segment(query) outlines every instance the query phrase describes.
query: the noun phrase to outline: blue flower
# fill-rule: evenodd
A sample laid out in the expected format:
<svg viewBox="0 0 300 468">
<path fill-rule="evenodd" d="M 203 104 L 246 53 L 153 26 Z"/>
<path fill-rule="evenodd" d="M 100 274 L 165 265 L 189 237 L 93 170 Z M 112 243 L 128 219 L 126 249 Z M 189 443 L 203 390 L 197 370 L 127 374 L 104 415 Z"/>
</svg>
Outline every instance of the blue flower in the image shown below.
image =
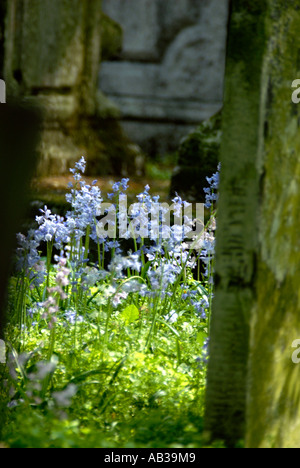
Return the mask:
<svg viewBox="0 0 300 468">
<path fill-rule="evenodd" d="M 77 323 L 81 323 L 84 322 L 84 318 L 80 315 L 77 316 L 77 315 L 76 311 L 72 310 L 67 310 L 64 314 L 65 317 L 68 322 L 73 325 L 77 322 Z"/>
<path fill-rule="evenodd" d="M 75 163 L 75 167 L 70 169 L 70 171 L 73 175 L 73 177 L 76 182 L 80 182 L 82 179 L 82 177 L 80 173 L 78 172 L 84 173 L 85 171 L 85 161 L 82 160 L 82 158 L 79 162 Z"/>
<path fill-rule="evenodd" d="M 166 260 L 161 262 L 161 263 L 155 270 L 151 265 L 148 270 L 147 275 L 149 279 L 152 291 L 165 294 L 167 289 L 169 285 L 174 284 L 177 278 L 181 271 L 181 267 L 178 265 L 174 265 L 173 262 L 167 261 Z"/>
<path fill-rule="evenodd" d="M 101 212 L 101 202 L 102 204 L 101 190 L 96 186 L 91 186 L 84 183 L 81 186 L 80 190 L 71 190 L 71 193 L 66 195 L 66 199 L 72 206 L 73 210 L 68 212 L 66 216 L 69 229 L 72 224 L 72 230 L 76 232 L 76 237 L 79 238 L 85 235 L 87 227 L 90 226 L 95 225 L 97 221 L 97 216 L 99 216 Z"/>
<path fill-rule="evenodd" d="M 125 191 L 129 188 L 128 187 L 129 178 L 123 178 L 121 181 L 121 186 L 123 190 L 124 191 Z"/>
<path fill-rule="evenodd" d="M 35 231 L 35 238 L 38 243 L 43 242 L 51 242 L 51 241 L 55 242 L 55 246 L 58 248 L 62 248 L 63 244 L 67 244 L 70 240 L 70 231 L 68 227 L 63 218 L 57 215 L 51 213 L 51 211 L 45 206 L 43 210 L 40 210 L 43 216 L 37 216 L 36 219 L 40 227 Z"/>
<path fill-rule="evenodd" d="M 115 254 L 120 254 L 122 251 L 120 247 L 121 245 L 118 241 L 114 240 L 116 241 L 110 241 L 106 242 L 105 247 L 105 251 L 108 252 L 110 250 L 115 249 Z"/>
<path fill-rule="evenodd" d="M 125 257 L 124 260 L 124 268 L 129 268 L 135 271 L 136 271 L 140 272 L 142 264 L 140 260 L 140 256 L 136 253 L 135 254 L 131 254 L 129 257 Z"/>
<path fill-rule="evenodd" d="M 203 189 L 205 194 L 205 207 L 209 209 L 213 204 L 215 202 L 218 200 L 218 194 L 217 192 L 219 187 L 220 169 L 220 163 L 218 166 L 217 172 L 210 177 L 206 177 L 208 184 L 209 182 L 209 187 Z"/>
<path fill-rule="evenodd" d="M 195 310 L 197 315 L 200 316 L 201 319 L 205 319 L 207 318 L 207 314 L 206 309 L 207 311 L 208 305 L 207 300 L 203 299 L 200 301 L 195 301 L 191 299 L 191 304 L 194 308 Z"/>
<path fill-rule="evenodd" d="M 38 286 L 43 283 L 45 278 L 46 272 L 45 262 L 42 261 L 39 254 L 37 250 L 39 246 L 39 242 L 36 240 L 34 231 L 30 230 L 26 238 L 22 233 L 17 234 L 17 240 L 18 246 L 16 250 L 16 267 L 17 271 L 25 271 L 29 278 L 31 282 L 32 286 Z"/>
<path fill-rule="evenodd" d="M 84 173 L 86 169 L 86 162 L 84 157 L 82 157 L 79 162 L 75 163 L 75 168 L 81 172 Z"/>
<path fill-rule="evenodd" d="M 202 368 L 203 365 L 207 365 L 208 364 L 209 356 L 209 342 L 210 340 L 208 336 L 204 342 L 202 349 L 202 353 L 201 357 L 197 357 L 195 361 L 199 363 L 198 367 L 201 368 Z"/>
</svg>

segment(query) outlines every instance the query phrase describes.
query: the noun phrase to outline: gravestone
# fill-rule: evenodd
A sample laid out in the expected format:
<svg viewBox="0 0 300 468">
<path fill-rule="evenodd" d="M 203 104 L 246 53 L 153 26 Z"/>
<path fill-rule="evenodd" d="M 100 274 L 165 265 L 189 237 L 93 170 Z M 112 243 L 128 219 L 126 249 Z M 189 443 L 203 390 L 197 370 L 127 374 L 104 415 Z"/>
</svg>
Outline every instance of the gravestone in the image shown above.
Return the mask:
<svg viewBox="0 0 300 468">
<path fill-rule="evenodd" d="M 44 124 L 41 139 L 38 173 L 47 175 L 67 172 L 69 167 L 83 155 L 91 162 L 89 166 L 100 175 L 107 173 L 130 173 L 134 168 L 134 155 L 130 147 L 131 142 L 120 129 L 116 116 L 116 109 L 97 88 L 99 68 L 101 59 L 102 23 L 101 0 L 10 0 L 7 5 L 4 76 L 7 84 L 7 95 L 25 97 L 41 107 L 44 113 Z M 111 54 L 114 47 L 120 48 L 121 31 L 114 22 L 110 22 L 106 16 L 104 31 L 110 34 Z M 105 137 L 110 130 L 112 144 L 118 136 L 118 148 L 103 142 L 103 130 L 105 126 Z M 120 164 L 120 146 L 124 152 Z M 107 45 L 104 51 L 108 57 L 109 51 Z"/>
<path fill-rule="evenodd" d="M 100 89 L 121 109 L 122 125 L 128 135 L 149 154 L 161 154 L 178 149 L 180 139 L 196 128 L 202 121 L 209 118 L 220 110 L 223 100 L 223 83 L 228 5 L 227 0 L 122 0 L 103 0 L 103 11 L 123 26 L 123 50 L 111 60 L 105 60 L 100 68 L 99 83 Z"/>
<path fill-rule="evenodd" d="M 299 448 L 300 414 L 300 366 L 292 360 L 294 340 L 300 339 L 300 309 L 299 292 L 300 270 L 300 189 L 300 107 L 292 102 L 292 82 L 299 76 L 300 26 L 300 1 L 268 0 L 233 0 L 230 18 L 220 156 L 221 166 L 215 264 L 215 290 L 211 323 L 210 356 L 208 364 L 205 427 L 214 439 L 223 439 L 231 447 L 243 440 L 248 448 Z"/>
</svg>

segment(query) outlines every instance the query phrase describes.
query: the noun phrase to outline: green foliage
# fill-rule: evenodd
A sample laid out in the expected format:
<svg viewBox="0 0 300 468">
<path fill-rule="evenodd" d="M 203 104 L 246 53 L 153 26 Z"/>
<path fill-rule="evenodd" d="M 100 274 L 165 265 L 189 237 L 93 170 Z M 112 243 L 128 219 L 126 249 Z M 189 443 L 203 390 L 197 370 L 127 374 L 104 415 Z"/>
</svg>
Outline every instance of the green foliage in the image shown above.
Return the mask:
<svg viewBox="0 0 300 468">
<path fill-rule="evenodd" d="M 9 365 L 17 374 L 9 379 L 13 393 L 12 400 L 16 406 L 10 408 L 10 421 L 5 427 L 3 440 L 12 447 L 117 447 L 134 446 L 139 447 L 200 446 L 205 382 L 205 367 L 200 365 L 197 359 L 202 353 L 203 340 L 199 340 L 199 319 L 188 317 L 183 313 L 176 324 L 170 327 L 162 320 L 158 326 L 150 351 L 144 349 L 148 331 L 145 327 L 149 318 L 141 320 L 138 308 L 132 304 L 112 313 L 106 344 L 104 337 L 106 316 L 92 307 L 85 312 L 90 321 L 68 326 L 61 315 L 56 325 L 56 346 L 52 361 L 53 367 L 39 380 L 33 376 L 37 363 L 46 362 L 48 354 L 48 342 L 51 331 L 44 328 L 42 323 L 28 327 L 22 354 L 14 353 Z M 58 404 L 56 395 L 65 391 L 71 385 L 76 386 L 76 392 L 70 405 L 62 408 Z M 9 330 L 8 339 L 15 340 L 19 332 L 13 327 Z"/>
<path fill-rule="evenodd" d="M 115 243 L 104 239 L 101 245 L 98 238 L 97 265 L 89 259 L 90 248 L 96 215 L 86 218 L 89 209 L 101 202 L 99 191 L 80 180 L 80 188 L 73 189 L 67 199 L 71 201 L 73 209 L 66 223 L 46 208 L 42 210 L 43 216 L 37 218 L 39 226 L 33 237 L 18 235 L 19 243 L 17 269 L 10 282 L 8 308 L 10 321 L 6 331 L 7 365 L 3 367 L 3 406 L 4 414 L 1 438 L 9 447 L 56 448 L 81 447 L 197 447 L 206 444 L 202 439 L 202 424 L 206 370 L 206 351 L 212 290 L 210 278 L 212 270 L 210 256 L 204 257 L 209 276 L 201 275 L 197 260 L 205 251 L 185 250 L 184 243 L 154 245 L 138 250 L 135 238 L 136 250 L 123 257 L 117 252 Z M 120 184 L 115 184 L 114 192 L 128 185 L 124 178 Z M 72 231 L 72 222 L 81 221 L 81 230 Z M 151 200 L 147 187 L 141 196 L 150 204 Z M 40 245 L 37 239 L 44 242 L 44 258 L 37 249 Z M 60 255 L 52 255 L 59 239 Z M 106 256 L 112 261 L 104 270 Z M 139 242 L 143 248 L 147 240 L 143 239 Z M 84 162 L 77 164 L 81 171 Z M 210 242 L 205 238 L 206 250 Z M 111 245 L 111 252 L 104 251 Z"/>
<path fill-rule="evenodd" d="M 218 113 L 202 123 L 182 141 L 178 151 L 177 160 L 177 166 L 174 171 L 171 186 L 171 194 L 177 192 L 183 197 L 189 201 L 204 202 L 204 194 L 203 190 L 207 185 L 206 177 L 216 171 L 218 163 L 220 159 L 220 153 L 222 111 L 219 111 Z"/>
</svg>

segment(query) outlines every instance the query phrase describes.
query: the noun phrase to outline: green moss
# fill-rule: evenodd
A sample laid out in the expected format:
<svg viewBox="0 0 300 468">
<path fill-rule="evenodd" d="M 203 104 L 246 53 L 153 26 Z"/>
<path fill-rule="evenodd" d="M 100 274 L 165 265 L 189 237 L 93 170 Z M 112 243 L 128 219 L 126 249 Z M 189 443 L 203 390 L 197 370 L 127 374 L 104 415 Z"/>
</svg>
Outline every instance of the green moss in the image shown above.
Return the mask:
<svg viewBox="0 0 300 468">
<path fill-rule="evenodd" d="M 298 270 L 297 275 L 289 276 L 279 285 L 275 275 L 260 257 L 257 278 L 257 306 L 253 312 L 252 329 L 252 334 L 255 338 L 250 349 L 251 357 L 249 370 L 250 380 L 250 393 L 255 402 L 255 411 L 248 414 L 248 431 L 251 435 L 247 441 L 247 447 L 264 448 L 299 447 L 299 424 L 298 411 L 300 400 L 300 367 L 292 362 L 292 341 L 300 337 L 300 326 L 298 317 L 295 313 L 295 305 L 298 301 L 298 287 L 295 283 L 296 278 L 299 285 L 300 271 Z M 294 430 L 297 424 L 297 431 Z"/>
<path fill-rule="evenodd" d="M 123 131 L 118 120 L 112 119 L 100 119 L 82 119 L 81 124 L 74 138 L 76 144 L 84 149 L 87 156 L 89 171 L 87 175 L 95 176 L 106 175 L 123 176 L 128 174 L 130 176 L 136 174 L 136 163 L 137 151 Z"/>
<path fill-rule="evenodd" d="M 291 83 L 297 76 L 297 56 L 298 50 L 295 46 L 293 37 L 297 37 L 300 26 L 300 14 L 287 9 L 276 24 L 273 31 L 273 36 L 277 35 L 269 55 L 269 73 L 272 86 L 272 102 L 268 103 L 268 133 L 265 139 L 264 173 L 268 175 L 264 185 L 263 197 L 265 201 L 262 207 L 262 214 L 264 221 L 261 227 L 261 234 L 262 250 L 264 258 L 276 276 L 278 280 L 282 280 L 288 272 L 292 273 L 297 268 L 300 258 L 297 252 L 300 235 L 298 224 L 300 217 L 300 163 L 299 159 L 300 147 L 299 121 L 300 117 L 300 107 L 294 104 L 291 116 Z M 278 1 L 277 6 L 282 2 Z"/>
<path fill-rule="evenodd" d="M 176 192 L 186 199 L 190 201 L 204 202 L 205 197 L 202 189 L 208 185 L 206 178 L 216 172 L 219 159 L 219 154 L 221 138 L 221 127 L 222 115 L 221 111 L 206 121 L 205 121 L 193 132 L 186 137 L 178 149 L 178 165 L 172 177 L 171 189 L 172 195 Z"/>
<path fill-rule="evenodd" d="M 259 84 L 258 80 L 261 72 L 261 60 L 264 50 L 266 33 L 265 26 L 265 22 L 267 7 L 267 0 L 238 0 L 233 3 L 230 30 L 230 34 L 228 42 L 228 61 L 239 62 L 243 62 L 245 69 L 244 78 L 251 84 Z M 251 36 L 251 41 L 248 40 Z"/>
<path fill-rule="evenodd" d="M 264 85 L 268 91 L 262 104 L 265 108 L 265 126 L 263 150 L 260 154 L 261 184 L 259 223 L 259 246 L 255 287 L 257 298 L 251 322 L 250 377 L 247 447 L 299 447 L 300 420 L 299 415 L 300 391 L 300 367 L 292 362 L 292 342 L 300 336 L 299 310 L 300 306 L 299 284 L 300 280 L 300 222 L 300 139 L 299 130 L 300 106 L 293 105 L 291 113 L 291 83 L 297 76 L 299 47 L 297 38 L 300 25 L 300 13 L 295 10 L 294 2 L 275 1 L 269 2 L 270 13 L 267 25 L 269 38 L 269 46 L 265 61 L 266 66 L 265 70 Z"/>
<path fill-rule="evenodd" d="M 122 49 L 123 35 L 123 31 L 121 27 L 117 22 L 113 20 L 103 13 L 102 15 L 101 24 L 102 31 L 101 33 L 102 49 L 102 53 L 101 60 L 107 60 L 114 57 L 119 55 Z"/>
</svg>

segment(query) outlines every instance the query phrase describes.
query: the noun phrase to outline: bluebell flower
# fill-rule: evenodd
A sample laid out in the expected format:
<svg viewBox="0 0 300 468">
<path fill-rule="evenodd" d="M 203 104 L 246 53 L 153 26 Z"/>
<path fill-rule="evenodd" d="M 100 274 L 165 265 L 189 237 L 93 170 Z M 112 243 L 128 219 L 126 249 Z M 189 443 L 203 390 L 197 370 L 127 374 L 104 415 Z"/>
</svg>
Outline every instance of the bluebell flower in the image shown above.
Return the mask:
<svg viewBox="0 0 300 468">
<path fill-rule="evenodd" d="M 36 219 L 40 227 L 35 231 L 35 238 L 39 243 L 43 241 L 45 242 L 49 242 L 53 241 L 57 248 L 62 248 L 64 244 L 70 243 L 70 230 L 68 226 L 65 222 L 63 218 L 57 215 L 51 213 L 51 211 L 45 206 L 43 210 L 41 209 L 42 216 L 37 216 Z"/>
<path fill-rule="evenodd" d="M 66 224 L 70 232 L 74 234 L 75 238 L 79 239 L 85 235 L 88 226 L 96 226 L 97 218 L 101 213 L 101 206 L 102 200 L 100 187 L 83 184 L 79 190 L 71 190 L 71 193 L 66 195 L 66 199 L 71 205 L 73 210 L 68 212 L 66 216 Z"/>
<path fill-rule="evenodd" d="M 124 264 L 123 257 L 117 254 L 117 255 L 114 256 L 108 267 L 108 270 L 113 274 L 114 278 L 119 279 L 125 278 L 124 277 L 123 271 L 124 269 Z"/>
<path fill-rule="evenodd" d="M 202 352 L 201 356 L 196 358 L 196 362 L 200 363 L 199 364 L 198 367 L 202 369 L 203 365 L 207 365 L 208 364 L 209 356 L 209 344 L 210 340 L 208 336 L 204 342 L 202 349 Z"/>
<path fill-rule="evenodd" d="M 82 157 L 79 162 L 75 163 L 75 168 L 81 172 L 84 173 L 86 169 L 86 162 L 84 157 Z"/>
<path fill-rule="evenodd" d="M 122 251 L 120 247 L 121 247 L 121 245 L 118 240 L 114 240 L 106 242 L 105 247 L 105 251 L 108 252 L 110 250 L 115 249 L 115 254 L 119 255 Z"/>
<path fill-rule="evenodd" d="M 135 271 L 140 272 L 142 264 L 140 260 L 140 256 L 136 253 L 132 254 L 128 257 L 125 257 L 123 261 L 124 261 L 124 268 L 130 268 L 130 269 Z"/>
<path fill-rule="evenodd" d="M 220 165 L 219 163 L 217 172 L 210 177 L 206 177 L 208 184 L 209 182 L 209 187 L 203 189 L 205 194 L 205 207 L 209 209 L 218 199 L 219 177 L 220 169 Z"/>
<path fill-rule="evenodd" d="M 129 268 L 135 271 L 139 272 L 141 269 L 142 264 L 141 263 L 138 254 L 134 253 L 135 254 L 131 254 L 127 257 L 124 257 L 119 254 L 116 254 L 108 267 L 109 271 L 113 273 L 115 278 L 123 278 L 124 276 L 123 271 L 125 271 Z"/>
<path fill-rule="evenodd" d="M 36 312 L 34 308 L 30 307 L 32 308 L 28 308 L 27 311 L 27 315 L 31 318 L 33 318 L 35 312 Z"/>
<path fill-rule="evenodd" d="M 202 319 L 206 319 L 207 317 L 207 309 L 208 305 L 206 300 L 204 299 L 197 301 L 191 299 L 191 304 L 195 310 L 196 314 Z"/>
<path fill-rule="evenodd" d="M 146 185 L 143 192 L 137 195 L 136 198 L 137 198 L 141 208 L 142 210 L 142 206 L 145 211 L 145 213 L 143 213 L 148 215 L 149 211 L 150 212 L 152 204 L 152 198 L 150 194 L 149 195 L 150 186 L 148 185 Z"/>
<path fill-rule="evenodd" d="M 35 233 L 32 229 L 28 233 L 27 237 L 22 234 L 21 233 L 17 234 L 17 240 L 18 246 L 16 250 L 16 267 L 17 271 L 25 271 L 27 275 L 31 282 L 32 286 L 37 286 L 41 285 L 44 281 L 46 274 L 46 268 L 45 263 L 41 259 L 38 251 L 39 243 L 35 237 Z"/>
<path fill-rule="evenodd" d="M 77 323 L 81 323 L 84 322 L 84 318 L 80 315 L 77 316 L 77 312 L 75 310 L 71 309 L 69 310 L 67 310 L 64 314 L 65 317 L 68 322 L 73 325 L 77 322 Z"/>
<path fill-rule="evenodd" d="M 129 178 L 123 178 L 121 181 L 113 183 L 112 187 L 113 193 L 108 194 L 108 198 L 111 199 L 120 192 L 122 193 L 128 189 L 128 186 Z"/>
<path fill-rule="evenodd" d="M 163 261 L 155 270 L 151 265 L 148 270 L 147 275 L 149 279 L 152 291 L 158 292 L 165 293 L 169 285 L 173 284 L 176 280 L 181 271 L 181 267 L 172 263 L 174 262 L 167 261 Z"/>
<path fill-rule="evenodd" d="M 114 192 L 118 192 L 120 189 L 121 182 L 117 182 L 113 184 L 112 189 Z"/>
<path fill-rule="evenodd" d="M 127 282 L 126 281 L 122 287 L 122 290 L 126 292 L 127 294 L 132 293 L 139 293 L 140 296 L 144 297 L 146 294 L 148 290 L 146 285 L 135 279 L 132 280 Z"/>
<path fill-rule="evenodd" d="M 100 271 L 97 268 L 93 267 L 86 267 L 84 270 L 82 278 L 82 283 L 89 288 L 93 286 L 100 280 L 102 276 Z"/>
<path fill-rule="evenodd" d="M 121 181 L 121 186 L 123 191 L 125 191 L 129 188 L 128 187 L 129 178 L 123 178 Z"/>
</svg>

